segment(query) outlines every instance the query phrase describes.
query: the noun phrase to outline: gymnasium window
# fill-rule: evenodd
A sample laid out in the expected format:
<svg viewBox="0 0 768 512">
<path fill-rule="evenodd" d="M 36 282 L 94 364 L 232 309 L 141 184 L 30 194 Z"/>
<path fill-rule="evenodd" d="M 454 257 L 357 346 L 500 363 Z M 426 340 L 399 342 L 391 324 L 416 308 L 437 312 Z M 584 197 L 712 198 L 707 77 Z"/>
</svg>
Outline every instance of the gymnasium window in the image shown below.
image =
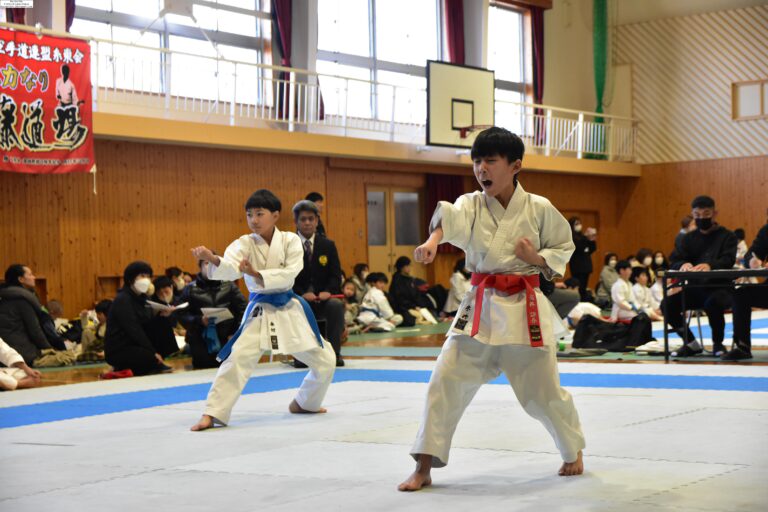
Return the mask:
<svg viewBox="0 0 768 512">
<path fill-rule="evenodd" d="M 216 61 L 217 52 L 212 43 L 216 44 L 220 57 L 248 64 L 271 63 L 270 48 L 271 31 L 270 0 L 191 0 L 190 4 L 194 18 L 178 14 L 164 13 L 164 0 L 78 0 L 75 18 L 71 30 L 73 34 L 195 54 L 199 57 L 172 54 L 105 43 L 98 43 L 99 60 L 94 59 L 93 68 L 94 76 L 98 71 L 98 82 L 100 86 L 192 97 L 205 99 L 230 101 L 236 91 L 236 102 L 255 104 L 260 97 L 270 101 L 271 91 L 260 78 L 269 78 L 269 73 L 250 66 Z M 170 67 L 170 73 L 167 77 L 162 71 L 167 63 Z"/>
<path fill-rule="evenodd" d="M 526 78 L 524 35 L 524 15 L 522 11 L 492 2 L 489 7 L 488 26 L 487 57 L 488 68 L 495 72 L 495 99 L 502 102 L 496 104 L 496 124 L 507 128 L 518 133 L 523 133 L 523 120 L 521 108 L 504 102 L 525 102 Z"/>
<path fill-rule="evenodd" d="M 392 112 L 391 107 L 395 101 L 394 118 L 395 122 L 423 122 L 426 117 L 424 94 L 411 91 L 426 88 L 426 60 L 440 59 L 441 23 L 441 0 L 318 0 L 318 39 L 317 72 L 331 73 L 344 77 L 362 78 L 371 82 L 364 88 L 362 83 L 351 83 L 357 90 L 354 95 L 355 108 L 347 111 L 348 115 L 373 118 L 389 121 Z M 333 96 L 344 81 L 322 77 L 321 82 L 324 101 Z M 341 112 L 334 109 L 327 103 L 329 112 Z M 401 89 L 392 86 L 404 86 L 412 89 Z"/>
</svg>

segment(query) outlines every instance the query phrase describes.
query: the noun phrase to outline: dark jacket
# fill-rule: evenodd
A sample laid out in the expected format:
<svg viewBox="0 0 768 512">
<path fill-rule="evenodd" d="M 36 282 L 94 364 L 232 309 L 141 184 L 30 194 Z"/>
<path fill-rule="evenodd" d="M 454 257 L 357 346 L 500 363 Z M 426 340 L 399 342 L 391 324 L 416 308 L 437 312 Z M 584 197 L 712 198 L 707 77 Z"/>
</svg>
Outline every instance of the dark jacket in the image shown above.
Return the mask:
<svg viewBox="0 0 768 512">
<path fill-rule="evenodd" d="M 413 277 L 397 272 L 392 275 L 392 280 L 389 291 L 389 298 L 394 311 L 401 314 L 407 313 L 409 309 L 424 307 L 424 303 L 421 298 L 421 294 L 417 288 Z"/>
<path fill-rule="evenodd" d="M 110 360 L 112 356 L 118 354 L 127 347 L 139 347 L 156 354 L 154 346 L 143 328 L 153 318 L 153 314 L 146 302 L 148 298 L 144 295 L 137 295 L 128 287 L 124 287 L 118 293 L 109 311 L 105 339 L 105 356 L 108 363 L 113 364 Z"/>
<path fill-rule="evenodd" d="M 52 348 L 48 342 L 40 324 L 40 316 L 42 312 L 42 306 L 34 293 L 20 286 L 5 286 L 0 287 L 0 337 L 10 346 L 19 353 L 28 365 L 32 365 L 33 361 L 39 356 L 42 349 L 48 349 Z"/>
<path fill-rule="evenodd" d="M 681 241 L 679 249 L 672 254 L 671 269 L 678 270 L 684 263 L 688 262 L 695 266 L 702 263 L 707 263 L 712 270 L 732 268 L 735 262 L 738 241 L 734 233 L 722 226 L 717 225 L 713 231 L 705 234 L 697 229 L 686 234 Z"/>
<path fill-rule="evenodd" d="M 247 301 L 236 284 L 228 281 L 215 281 L 206 279 L 198 275 L 195 281 L 186 287 L 180 301 L 186 302 L 190 305 L 180 313 L 180 321 L 187 331 L 186 340 L 190 347 L 193 359 L 193 366 L 197 368 L 218 366 L 215 359 L 216 354 L 209 354 L 203 337 L 204 329 L 201 308 L 227 308 L 235 318 L 216 324 L 216 331 L 221 344 L 226 343 L 227 339 L 237 330 L 247 305 Z"/>
<path fill-rule="evenodd" d="M 593 267 L 591 258 L 591 254 L 596 251 L 596 242 L 589 240 L 584 234 L 573 232 L 573 241 L 575 245 L 575 249 L 570 260 L 570 270 L 572 274 L 587 274 L 593 272 Z"/>
<path fill-rule="evenodd" d="M 761 260 L 765 261 L 768 257 L 768 224 L 765 224 L 759 231 L 748 252 L 747 258 L 751 258 L 751 255 L 754 255 Z"/>
<path fill-rule="evenodd" d="M 324 291 L 336 295 L 341 294 L 341 267 L 336 245 L 331 239 L 315 234 L 312 256 L 308 266 L 306 261 L 303 269 L 296 278 L 293 289 L 296 294 L 301 295 L 310 291 L 316 294 Z"/>
</svg>

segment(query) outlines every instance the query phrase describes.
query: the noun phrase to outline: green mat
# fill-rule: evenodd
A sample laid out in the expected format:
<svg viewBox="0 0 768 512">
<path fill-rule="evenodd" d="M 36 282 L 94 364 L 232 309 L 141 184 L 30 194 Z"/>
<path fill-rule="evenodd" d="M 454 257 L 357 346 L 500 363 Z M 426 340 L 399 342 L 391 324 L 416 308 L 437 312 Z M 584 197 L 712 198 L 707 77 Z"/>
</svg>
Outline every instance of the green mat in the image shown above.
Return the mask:
<svg viewBox="0 0 768 512">
<path fill-rule="evenodd" d="M 411 327 L 398 328 L 390 332 L 357 334 L 349 336 L 347 343 L 358 343 L 367 341 L 371 341 L 387 339 L 392 339 L 409 338 L 427 335 L 439 334 L 443 335 L 447 333 L 450 327 L 450 323 L 446 322 L 442 322 L 435 325 L 422 325 Z"/>
</svg>

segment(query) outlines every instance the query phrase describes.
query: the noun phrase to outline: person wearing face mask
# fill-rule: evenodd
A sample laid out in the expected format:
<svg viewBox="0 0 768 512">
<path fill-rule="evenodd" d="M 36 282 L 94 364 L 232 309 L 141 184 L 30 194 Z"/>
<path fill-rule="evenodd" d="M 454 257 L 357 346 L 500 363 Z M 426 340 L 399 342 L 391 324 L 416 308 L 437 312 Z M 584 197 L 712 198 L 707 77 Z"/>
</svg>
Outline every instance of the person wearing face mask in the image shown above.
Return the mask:
<svg viewBox="0 0 768 512">
<path fill-rule="evenodd" d="M 355 287 L 355 297 L 357 302 L 360 303 L 368 289 L 366 282 L 366 278 L 369 273 L 369 266 L 365 263 L 356 263 L 353 269 L 353 275 L 349 281 L 353 283 Z"/>
<path fill-rule="evenodd" d="M 592 228 L 587 228 L 584 232 L 582 223 L 579 217 L 575 216 L 569 219 L 569 223 L 571 227 L 573 241 L 576 247 L 572 255 L 569 263 L 572 276 L 579 280 L 579 286 L 580 300 L 586 302 L 592 302 L 591 294 L 587 291 L 589 278 L 593 270 L 591 256 L 596 250 L 596 231 Z"/>
<path fill-rule="evenodd" d="M 650 249 L 646 248 L 641 248 L 636 255 L 636 259 L 641 267 L 646 268 L 649 272 L 649 282 L 655 281 L 655 274 L 652 268 L 653 262 L 653 253 Z"/>
<path fill-rule="evenodd" d="M 153 273 L 150 265 L 143 261 L 134 261 L 124 269 L 124 284 L 114 300 L 108 315 L 105 339 L 105 359 L 118 372 L 125 372 L 123 376 L 140 375 L 172 371 L 172 369 L 164 364 L 162 356 L 158 353 L 143 327 L 153 319 L 153 313 L 146 300 L 155 292 L 151 279 Z"/>
<path fill-rule="evenodd" d="M 42 306 L 34 292 L 35 282 L 35 277 L 32 271 L 28 266 L 20 264 L 13 264 L 8 267 L 4 276 L 5 281 L 0 287 L 0 336 L 10 347 L 21 355 L 27 365 L 34 366 L 34 360 L 40 356 L 43 350 L 53 349 L 42 329 L 40 319 L 43 311 Z"/>
<path fill-rule="evenodd" d="M 692 215 L 696 224 L 696 230 L 689 232 L 683 238 L 678 249 L 672 256 L 671 269 L 685 271 L 706 271 L 732 268 L 736 259 L 737 239 L 733 232 L 716 223 L 717 213 L 714 200 L 710 197 L 701 195 L 692 200 Z M 725 325 L 724 310 L 730 307 L 732 299 L 732 290 L 729 281 L 715 278 L 697 282 L 712 284 L 722 283 L 723 287 L 689 288 L 684 292 L 686 309 L 705 309 L 712 332 L 713 353 L 717 357 L 725 352 L 723 344 Z M 667 321 L 682 338 L 686 328 L 682 304 L 682 293 L 674 293 L 668 296 L 662 306 Z M 676 357 L 686 357 L 702 353 L 704 347 L 694 337 L 692 332 L 688 329 L 688 342 L 676 353 Z"/>
<path fill-rule="evenodd" d="M 189 304 L 188 308 L 182 311 L 180 315 L 180 321 L 187 330 L 186 335 L 186 341 L 190 348 L 192 357 L 193 368 L 212 368 L 220 366 L 216 356 L 221 346 L 225 344 L 237 329 L 247 306 L 247 301 L 235 282 L 214 280 L 210 278 L 211 273 L 210 264 L 203 260 L 198 260 L 200 271 L 196 278 L 184 291 L 180 300 Z M 219 322 L 214 318 L 209 318 L 203 314 L 202 308 L 225 308 L 232 314 L 233 318 Z"/>
<path fill-rule="evenodd" d="M 172 290 L 173 294 L 176 298 L 180 297 L 184 289 L 188 283 L 186 281 L 184 277 L 184 272 L 178 267 L 173 266 L 165 269 L 165 275 L 172 283 Z"/>
<path fill-rule="evenodd" d="M 616 268 L 618 257 L 616 253 L 610 252 L 604 256 L 604 266 L 600 274 L 600 278 L 596 290 L 597 303 L 606 308 L 612 306 L 611 291 L 614 284 L 619 278 Z"/>
<path fill-rule="evenodd" d="M 653 260 L 651 268 L 656 276 L 659 271 L 665 271 L 669 268 L 669 264 L 665 255 L 663 251 L 656 251 L 653 256 Z"/>
</svg>

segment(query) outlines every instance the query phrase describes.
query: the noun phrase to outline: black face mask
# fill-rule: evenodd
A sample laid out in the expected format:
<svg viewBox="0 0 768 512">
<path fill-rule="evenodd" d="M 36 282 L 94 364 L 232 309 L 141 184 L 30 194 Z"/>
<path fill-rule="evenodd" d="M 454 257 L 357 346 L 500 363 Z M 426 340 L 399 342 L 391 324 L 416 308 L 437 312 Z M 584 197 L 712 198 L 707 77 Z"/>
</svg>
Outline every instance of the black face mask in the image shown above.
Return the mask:
<svg viewBox="0 0 768 512">
<path fill-rule="evenodd" d="M 713 223 L 712 218 L 697 218 L 696 220 L 695 218 L 695 223 L 698 229 L 701 230 L 705 231 L 709 230 L 712 226 Z"/>
</svg>

